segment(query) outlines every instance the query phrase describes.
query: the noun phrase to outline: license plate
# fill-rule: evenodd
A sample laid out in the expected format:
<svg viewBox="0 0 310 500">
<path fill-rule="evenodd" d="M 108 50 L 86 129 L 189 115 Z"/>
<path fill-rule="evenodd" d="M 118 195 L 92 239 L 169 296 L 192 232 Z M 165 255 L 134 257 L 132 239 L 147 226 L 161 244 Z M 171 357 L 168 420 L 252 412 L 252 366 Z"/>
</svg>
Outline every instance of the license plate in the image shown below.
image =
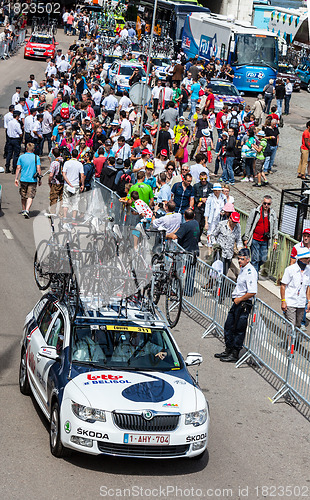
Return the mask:
<svg viewBox="0 0 310 500">
<path fill-rule="evenodd" d="M 170 443 L 170 436 L 168 435 L 148 435 L 142 434 L 144 435 L 138 434 L 124 434 L 124 443 L 127 444 L 146 445 L 150 444 L 151 445 L 169 445 Z"/>
</svg>

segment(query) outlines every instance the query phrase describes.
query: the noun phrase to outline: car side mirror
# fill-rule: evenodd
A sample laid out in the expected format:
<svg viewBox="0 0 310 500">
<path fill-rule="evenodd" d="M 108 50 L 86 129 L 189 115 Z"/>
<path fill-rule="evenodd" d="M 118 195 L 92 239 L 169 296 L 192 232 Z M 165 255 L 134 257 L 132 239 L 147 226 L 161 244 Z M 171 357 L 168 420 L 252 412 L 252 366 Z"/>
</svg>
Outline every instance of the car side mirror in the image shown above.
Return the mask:
<svg viewBox="0 0 310 500">
<path fill-rule="evenodd" d="M 197 353 L 189 353 L 185 361 L 186 366 L 198 366 L 203 362 L 203 358 L 201 354 Z"/>
<path fill-rule="evenodd" d="M 240 92 L 240 94 L 242 97 L 246 94 L 244 92 Z"/>
<path fill-rule="evenodd" d="M 59 45 L 59 42 L 55 42 L 55 45 Z"/>
<path fill-rule="evenodd" d="M 43 346 L 41 347 L 40 348 L 38 354 L 42 357 L 55 361 L 57 361 L 60 359 L 56 347 L 52 346 Z"/>
</svg>

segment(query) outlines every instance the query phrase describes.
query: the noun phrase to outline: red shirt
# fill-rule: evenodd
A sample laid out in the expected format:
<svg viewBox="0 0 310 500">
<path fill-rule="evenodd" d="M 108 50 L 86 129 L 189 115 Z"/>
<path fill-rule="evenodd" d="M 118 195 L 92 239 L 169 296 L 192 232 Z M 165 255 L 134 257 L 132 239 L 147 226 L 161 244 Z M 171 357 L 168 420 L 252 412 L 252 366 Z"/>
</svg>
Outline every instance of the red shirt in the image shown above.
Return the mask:
<svg viewBox="0 0 310 500">
<path fill-rule="evenodd" d="M 210 93 L 207 98 L 207 101 L 209 101 L 208 111 L 209 110 L 213 109 L 214 111 L 214 103 L 215 97 L 213 93 Z"/>
<path fill-rule="evenodd" d="M 93 161 L 95 168 L 95 176 L 96 178 L 100 178 L 101 172 L 104 164 L 106 160 L 106 157 L 102 156 L 98 156 L 100 157 L 95 157 L 94 156 Z"/>
<path fill-rule="evenodd" d="M 268 216 L 267 217 L 263 217 L 263 208 L 261 208 L 260 218 L 257 224 L 253 234 L 253 239 L 257 241 L 263 242 L 269 240 L 266 238 L 264 238 L 264 233 L 268 233 L 270 228 L 270 222 Z"/>
<path fill-rule="evenodd" d="M 307 128 L 303 133 L 302 136 L 302 144 L 301 149 L 309 151 L 308 150 L 310 149 L 306 146 L 305 141 L 306 139 L 310 139 L 310 133 Z"/>
<path fill-rule="evenodd" d="M 223 115 L 224 117 L 224 113 L 223 111 L 219 111 L 216 117 L 215 127 L 218 129 L 223 129 L 224 127 L 222 119 Z"/>
</svg>

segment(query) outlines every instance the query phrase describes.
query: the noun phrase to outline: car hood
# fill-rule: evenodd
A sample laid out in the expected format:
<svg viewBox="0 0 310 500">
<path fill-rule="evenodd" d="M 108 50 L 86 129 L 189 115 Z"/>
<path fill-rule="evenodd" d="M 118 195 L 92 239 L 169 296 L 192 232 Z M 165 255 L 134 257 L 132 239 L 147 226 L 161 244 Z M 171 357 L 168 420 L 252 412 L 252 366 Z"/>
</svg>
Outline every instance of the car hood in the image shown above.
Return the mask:
<svg viewBox="0 0 310 500">
<path fill-rule="evenodd" d="M 131 410 L 152 409 L 155 411 L 176 411 L 182 413 L 191 412 L 201 409 L 205 406 L 205 400 L 203 395 L 199 389 L 192 383 L 176 376 L 166 373 L 159 372 L 127 371 L 105 371 L 93 371 L 80 374 L 71 381 L 84 395 L 90 403 L 92 407 L 103 409 L 107 411 L 122 410 Z"/>
<path fill-rule="evenodd" d="M 226 102 L 231 103 L 240 103 L 244 102 L 244 100 L 242 96 L 217 95 L 215 95 L 215 99 L 218 101 Z"/>
<path fill-rule="evenodd" d="M 281 72 L 276 73 L 278 74 L 276 75 L 281 78 L 289 78 L 291 80 L 296 81 L 300 81 L 299 77 L 298 76 L 291 73 L 286 73 L 281 71 Z"/>
</svg>

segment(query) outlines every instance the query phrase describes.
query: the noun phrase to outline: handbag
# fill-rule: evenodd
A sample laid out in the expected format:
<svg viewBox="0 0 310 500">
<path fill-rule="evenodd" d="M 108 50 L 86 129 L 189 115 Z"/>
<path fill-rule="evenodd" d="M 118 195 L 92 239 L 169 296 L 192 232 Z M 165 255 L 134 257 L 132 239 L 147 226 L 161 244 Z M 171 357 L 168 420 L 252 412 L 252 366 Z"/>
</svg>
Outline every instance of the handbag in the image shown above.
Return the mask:
<svg viewBox="0 0 310 500">
<path fill-rule="evenodd" d="M 154 136 L 157 134 L 158 127 L 154 128 L 156 129 L 150 131 L 150 133 L 153 137 Z"/>
<path fill-rule="evenodd" d="M 180 160 L 184 158 L 184 149 L 183 147 L 179 147 L 179 148 L 175 155 L 175 158 Z"/>
</svg>

